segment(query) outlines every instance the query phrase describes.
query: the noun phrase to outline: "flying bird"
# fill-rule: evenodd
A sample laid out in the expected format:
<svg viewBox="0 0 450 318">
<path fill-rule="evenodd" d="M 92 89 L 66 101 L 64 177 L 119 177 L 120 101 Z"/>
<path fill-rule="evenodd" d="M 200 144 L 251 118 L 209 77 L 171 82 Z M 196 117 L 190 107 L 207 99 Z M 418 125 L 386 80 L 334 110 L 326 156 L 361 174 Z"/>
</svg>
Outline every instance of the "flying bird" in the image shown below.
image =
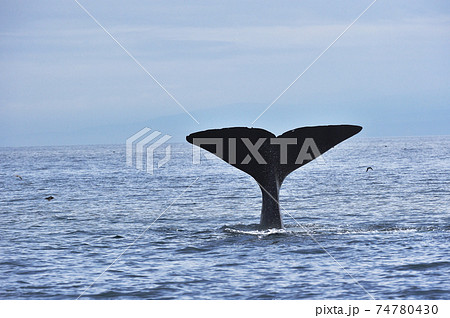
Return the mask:
<svg viewBox="0 0 450 318">
<path fill-rule="evenodd" d="M 373 170 L 373 168 L 369 166 L 368 168 L 367 166 L 366 172 L 368 172 L 370 170 L 374 171 Z"/>
<path fill-rule="evenodd" d="M 49 196 L 45 198 L 47 201 L 50 201 L 54 199 L 54 197 L 53 196 Z"/>
</svg>

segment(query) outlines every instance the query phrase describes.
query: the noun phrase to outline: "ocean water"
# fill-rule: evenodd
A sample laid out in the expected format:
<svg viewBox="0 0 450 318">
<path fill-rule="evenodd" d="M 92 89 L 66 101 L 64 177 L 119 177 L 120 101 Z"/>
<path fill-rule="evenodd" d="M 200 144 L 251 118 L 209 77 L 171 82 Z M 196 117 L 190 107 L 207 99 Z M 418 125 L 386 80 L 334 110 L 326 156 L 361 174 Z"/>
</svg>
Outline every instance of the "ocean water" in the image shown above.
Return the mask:
<svg viewBox="0 0 450 318">
<path fill-rule="evenodd" d="M 192 164 L 192 149 L 190 144 L 172 144 L 170 161 L 152 174 L 126 166 L 125 145 L 9 148 L 0 148 L 0 299 L 372 299 L 450 299 L 450 137 L 369 138 L 352 138 L 323 155 L 324 161 L 314 161 L 292 173 L 283 184 L 280 196 L 285 230 L 258 231 L 261 202 L 260 190 L 251 177 L 219 160 L 202 159 L 200 164 Z M 55 198 L 50 201 L 43 199 L 50 195 Z M 374 170 L 365 172 L 369 165 Z"/>
</svg>

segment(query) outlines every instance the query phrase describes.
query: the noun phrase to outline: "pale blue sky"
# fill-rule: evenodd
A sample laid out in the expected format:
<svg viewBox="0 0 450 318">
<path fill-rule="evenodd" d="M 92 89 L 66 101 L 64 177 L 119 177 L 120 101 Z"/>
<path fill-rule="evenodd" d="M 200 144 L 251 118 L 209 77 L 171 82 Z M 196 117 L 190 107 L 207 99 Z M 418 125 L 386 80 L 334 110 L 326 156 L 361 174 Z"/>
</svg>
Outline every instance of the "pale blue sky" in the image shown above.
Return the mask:
<svg viewBox="0 0 450 318">
<path fill-rule="evenodd" d="M 371 2 L 358 0 L 328 1 L 315 0 L 303 1 L 78 1 L 159 80 L 200 123 L 195 123 L 73 0 L 33 1 L 2 0 L 0 7 L 0 146 L 121 143 L 145 126 L 173 135 L 175 141 L 182 141 L 187 134 L 199 130 L 232 126 L 251 126 L 253 121 Z M 363 125 L 362 136 L 450 135 L 450 5 L 448 1 L 378 0 L 342 38 L 319 59 L 253 126 L 267 129 L 279 134 L 289 129 L 310 125 L 347 123 Z"/>
</svg>

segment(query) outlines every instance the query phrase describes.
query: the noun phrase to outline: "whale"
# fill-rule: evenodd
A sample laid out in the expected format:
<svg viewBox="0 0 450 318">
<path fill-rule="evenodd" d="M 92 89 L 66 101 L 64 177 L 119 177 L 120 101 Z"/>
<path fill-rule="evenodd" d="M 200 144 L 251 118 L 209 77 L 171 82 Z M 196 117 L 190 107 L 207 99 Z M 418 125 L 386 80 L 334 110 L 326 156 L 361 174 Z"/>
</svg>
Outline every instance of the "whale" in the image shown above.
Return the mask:
<svg viewBox="0 0 450 318">
<path fill-rule="evenodd" d="M 282 216 L 280 212 L 279 195 L 281 186 L 286 177 L 292 172 L 317 158 L 335 146 L 363 130 L 361 126 L 344 124 L 346 125 L 336 125 L 301 127 L 287 131 L 278 136 L 262 128 L 234 127 L 206 130 L 192 133 L 185 138 L 188 142 L 215 155 L 232 166 L 248 174 L 257 182 L 262 194 L 262 203 L 259 229 L 283 229 Z"/>
</svg>

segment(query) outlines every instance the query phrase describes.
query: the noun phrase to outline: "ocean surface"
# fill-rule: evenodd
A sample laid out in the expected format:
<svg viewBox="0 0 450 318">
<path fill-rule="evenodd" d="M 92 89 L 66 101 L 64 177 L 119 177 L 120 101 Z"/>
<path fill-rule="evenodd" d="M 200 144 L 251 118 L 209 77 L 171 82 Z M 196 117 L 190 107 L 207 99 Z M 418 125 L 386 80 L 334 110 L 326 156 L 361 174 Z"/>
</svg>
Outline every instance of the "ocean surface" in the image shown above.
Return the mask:
<svg viewBox="0 0 450 318">
<path fill-rule="evenodd" d="M 284 182 L 280 196 L 285 230 L 258 231 L 261 203 L 260 189 L 251 177 L 221 161 L 202 158 L 199 164 L 193 164 L 191 144 L 172 144 L 170 160 L 159 169 L 156 165 L 166 152 L 156 154 L 153 174 L 126 166 L 125 145 L 0 148 L 0 299 L 372 299 L 450 299 L 450 136 L 437 137 L 371 138 L 353 138 L 328 151 L 323 157 L 293 172 Z M 50 202 L 44 199 L 49 196 L 55 197 Z"/>
</svg>

